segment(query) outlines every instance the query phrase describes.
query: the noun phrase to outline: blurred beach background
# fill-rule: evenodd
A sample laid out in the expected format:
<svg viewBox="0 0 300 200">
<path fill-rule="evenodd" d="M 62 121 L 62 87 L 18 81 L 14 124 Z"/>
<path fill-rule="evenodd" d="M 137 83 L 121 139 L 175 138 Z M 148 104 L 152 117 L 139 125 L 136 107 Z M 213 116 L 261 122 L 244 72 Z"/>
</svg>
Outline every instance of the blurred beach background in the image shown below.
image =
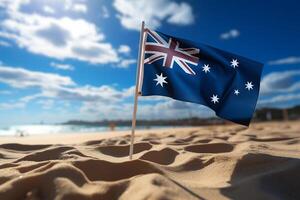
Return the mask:
<svg viewBox="0 0 300 200">
<path fill-rule="evenodd" d="M 8 127 L 6 126 L 0 127 L 0 135 L 3 136 L 18 136 L 22 137 L 32 135 L 39 135 L 56 134 L 60 134 L 81 133 L 89 133 L 102 132 L 106 132 L 111 130 L 110 127 L 106 126 L 93 126 L 73 125 L 18 125 L 14 126 L 10 126 Z M 132 126 L 126 126 L 122 127 L 118 127 L 113 130 L 119 131 L 117 130 L 130 130 Z M 138 127 L 141 129 L 145 129 L 145 127 Z M 156 128 L 160 128 L 158 127 L 153 127 Z"/>
</svg>

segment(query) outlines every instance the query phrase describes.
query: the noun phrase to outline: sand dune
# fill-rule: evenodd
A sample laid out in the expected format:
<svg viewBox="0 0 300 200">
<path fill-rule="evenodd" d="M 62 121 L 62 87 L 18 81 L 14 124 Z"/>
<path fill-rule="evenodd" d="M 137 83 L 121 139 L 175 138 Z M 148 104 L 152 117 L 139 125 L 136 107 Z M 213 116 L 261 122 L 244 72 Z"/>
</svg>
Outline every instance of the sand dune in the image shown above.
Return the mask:
<svg viewBox="0 0 300 200">
<path fill-rule="evenodd" d="M 92 140 L 75 140 L 74 144 L 61 142 L 63 137 L 58 137 L 56 144 L 47 144 L 47 140 L 43 137 L 44 144 L 35 144 L 36 138 L 30 143 L 28 138 L 26 144 L 10 143 L 0 144 L 0 200 L 53 200 L 112 200 L 116 199 L 127 200 L 148 200 L 156 199 L 160 200 L 227 199 L 265 200 L 300 199 L 300 122 L 290 122 L 288 123 L 268 123 L 254 124 L 248 129 L 236 125 L 218 126 L 154 131 L 150 130 L 137 135 L 134 150 L 134 159 L 129 162 L 128 157 L 130 136 L 126 133 L 103 138 L 97 136 Z"/>
</svg>

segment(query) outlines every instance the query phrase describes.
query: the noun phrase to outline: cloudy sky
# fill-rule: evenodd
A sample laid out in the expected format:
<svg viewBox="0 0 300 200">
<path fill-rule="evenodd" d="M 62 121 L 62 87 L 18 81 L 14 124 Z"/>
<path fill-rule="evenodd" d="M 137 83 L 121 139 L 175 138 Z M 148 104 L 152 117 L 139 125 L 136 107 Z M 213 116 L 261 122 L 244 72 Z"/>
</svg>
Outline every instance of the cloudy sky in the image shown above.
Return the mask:
<svg viewBox="0 0 300 200">
<path fill-rule="evenodd" d="M 258 106 L 289 107 L 300 103 L 300 22 L 299 3 L 295 0 L 273 0 L 272 4 L 257 0 L 188 0 L 82 0 L 0 0 L 0 124 L 13 124 L 36 123 L 43 121 L 50 123 L 61 122 L 71 119 L 93 120 L 131 118 L 140 23 L 143 18 L 147 26 L 168 34 L 207 44 L 265 63 Z M 183 103 L 165 98 L 149 98 L 141 97 L 139 104 L 138 117 L 150 119 L 195 116 L 205 117 L 214 115 L 209 109 L 193 104 Z"/>
</svg>

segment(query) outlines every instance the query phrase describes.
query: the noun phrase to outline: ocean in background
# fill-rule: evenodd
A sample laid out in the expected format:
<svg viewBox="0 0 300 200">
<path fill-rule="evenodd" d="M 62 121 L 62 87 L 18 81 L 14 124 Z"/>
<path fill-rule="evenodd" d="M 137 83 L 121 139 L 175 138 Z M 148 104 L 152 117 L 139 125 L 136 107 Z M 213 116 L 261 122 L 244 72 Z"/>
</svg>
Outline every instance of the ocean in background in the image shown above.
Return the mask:
<svg viewBox="0 0 300 200">
<path fill-rule="evenodd" d="M 23 136 L 53 134 L 58 134 L 85 133 L 90 133 L 101 132 L 110 131 L 110 127 L 98 126 L 93 126 L 73 125 L 16 125 L 12 126 L 0 126 L 0 136 Z M 116 131 L 123 130 L 130 130 L 132 126 L 122 126 L 118 127 L 114 127 Z M 165 126 L 151 126 L 152 129 L 153 128 L 164 128 L 162 127 L 168 128 Z M 140 126 L 136 128 L 139 129 L 149 129 L 150 127 L 146 127 Z"/>
</svg>

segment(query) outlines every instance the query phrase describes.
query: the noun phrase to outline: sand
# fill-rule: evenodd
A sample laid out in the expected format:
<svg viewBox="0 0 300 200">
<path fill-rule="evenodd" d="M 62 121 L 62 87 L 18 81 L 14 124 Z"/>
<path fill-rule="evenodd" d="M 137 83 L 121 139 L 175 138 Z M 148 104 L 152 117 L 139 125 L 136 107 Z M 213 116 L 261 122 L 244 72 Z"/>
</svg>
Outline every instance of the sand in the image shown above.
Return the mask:
<svg viewBox="0 0 300 200">
<path fill-rule="evenodd" d="M 112 200 L 116 199 L 127 200 L 183 200 L 206 199 L 217 200 L 221 199 L 256 200 L 273 200 L 300 199 L 300 121 L 294 122 L 280 122 L 252 124 L 249 129 L 237 125 L 215 126 L 188 128 L 153 130 L 138 131 L 134 148 L 134 157 L 133 161 L 128 161 L 129 143 L 129 132 L 125 132 L 53 136 L 36 136 L 20 138 L 6 137 L 0 137 L 0 200 L 13 200 L 17 199 L 36 200 Z"/>
</svg>

